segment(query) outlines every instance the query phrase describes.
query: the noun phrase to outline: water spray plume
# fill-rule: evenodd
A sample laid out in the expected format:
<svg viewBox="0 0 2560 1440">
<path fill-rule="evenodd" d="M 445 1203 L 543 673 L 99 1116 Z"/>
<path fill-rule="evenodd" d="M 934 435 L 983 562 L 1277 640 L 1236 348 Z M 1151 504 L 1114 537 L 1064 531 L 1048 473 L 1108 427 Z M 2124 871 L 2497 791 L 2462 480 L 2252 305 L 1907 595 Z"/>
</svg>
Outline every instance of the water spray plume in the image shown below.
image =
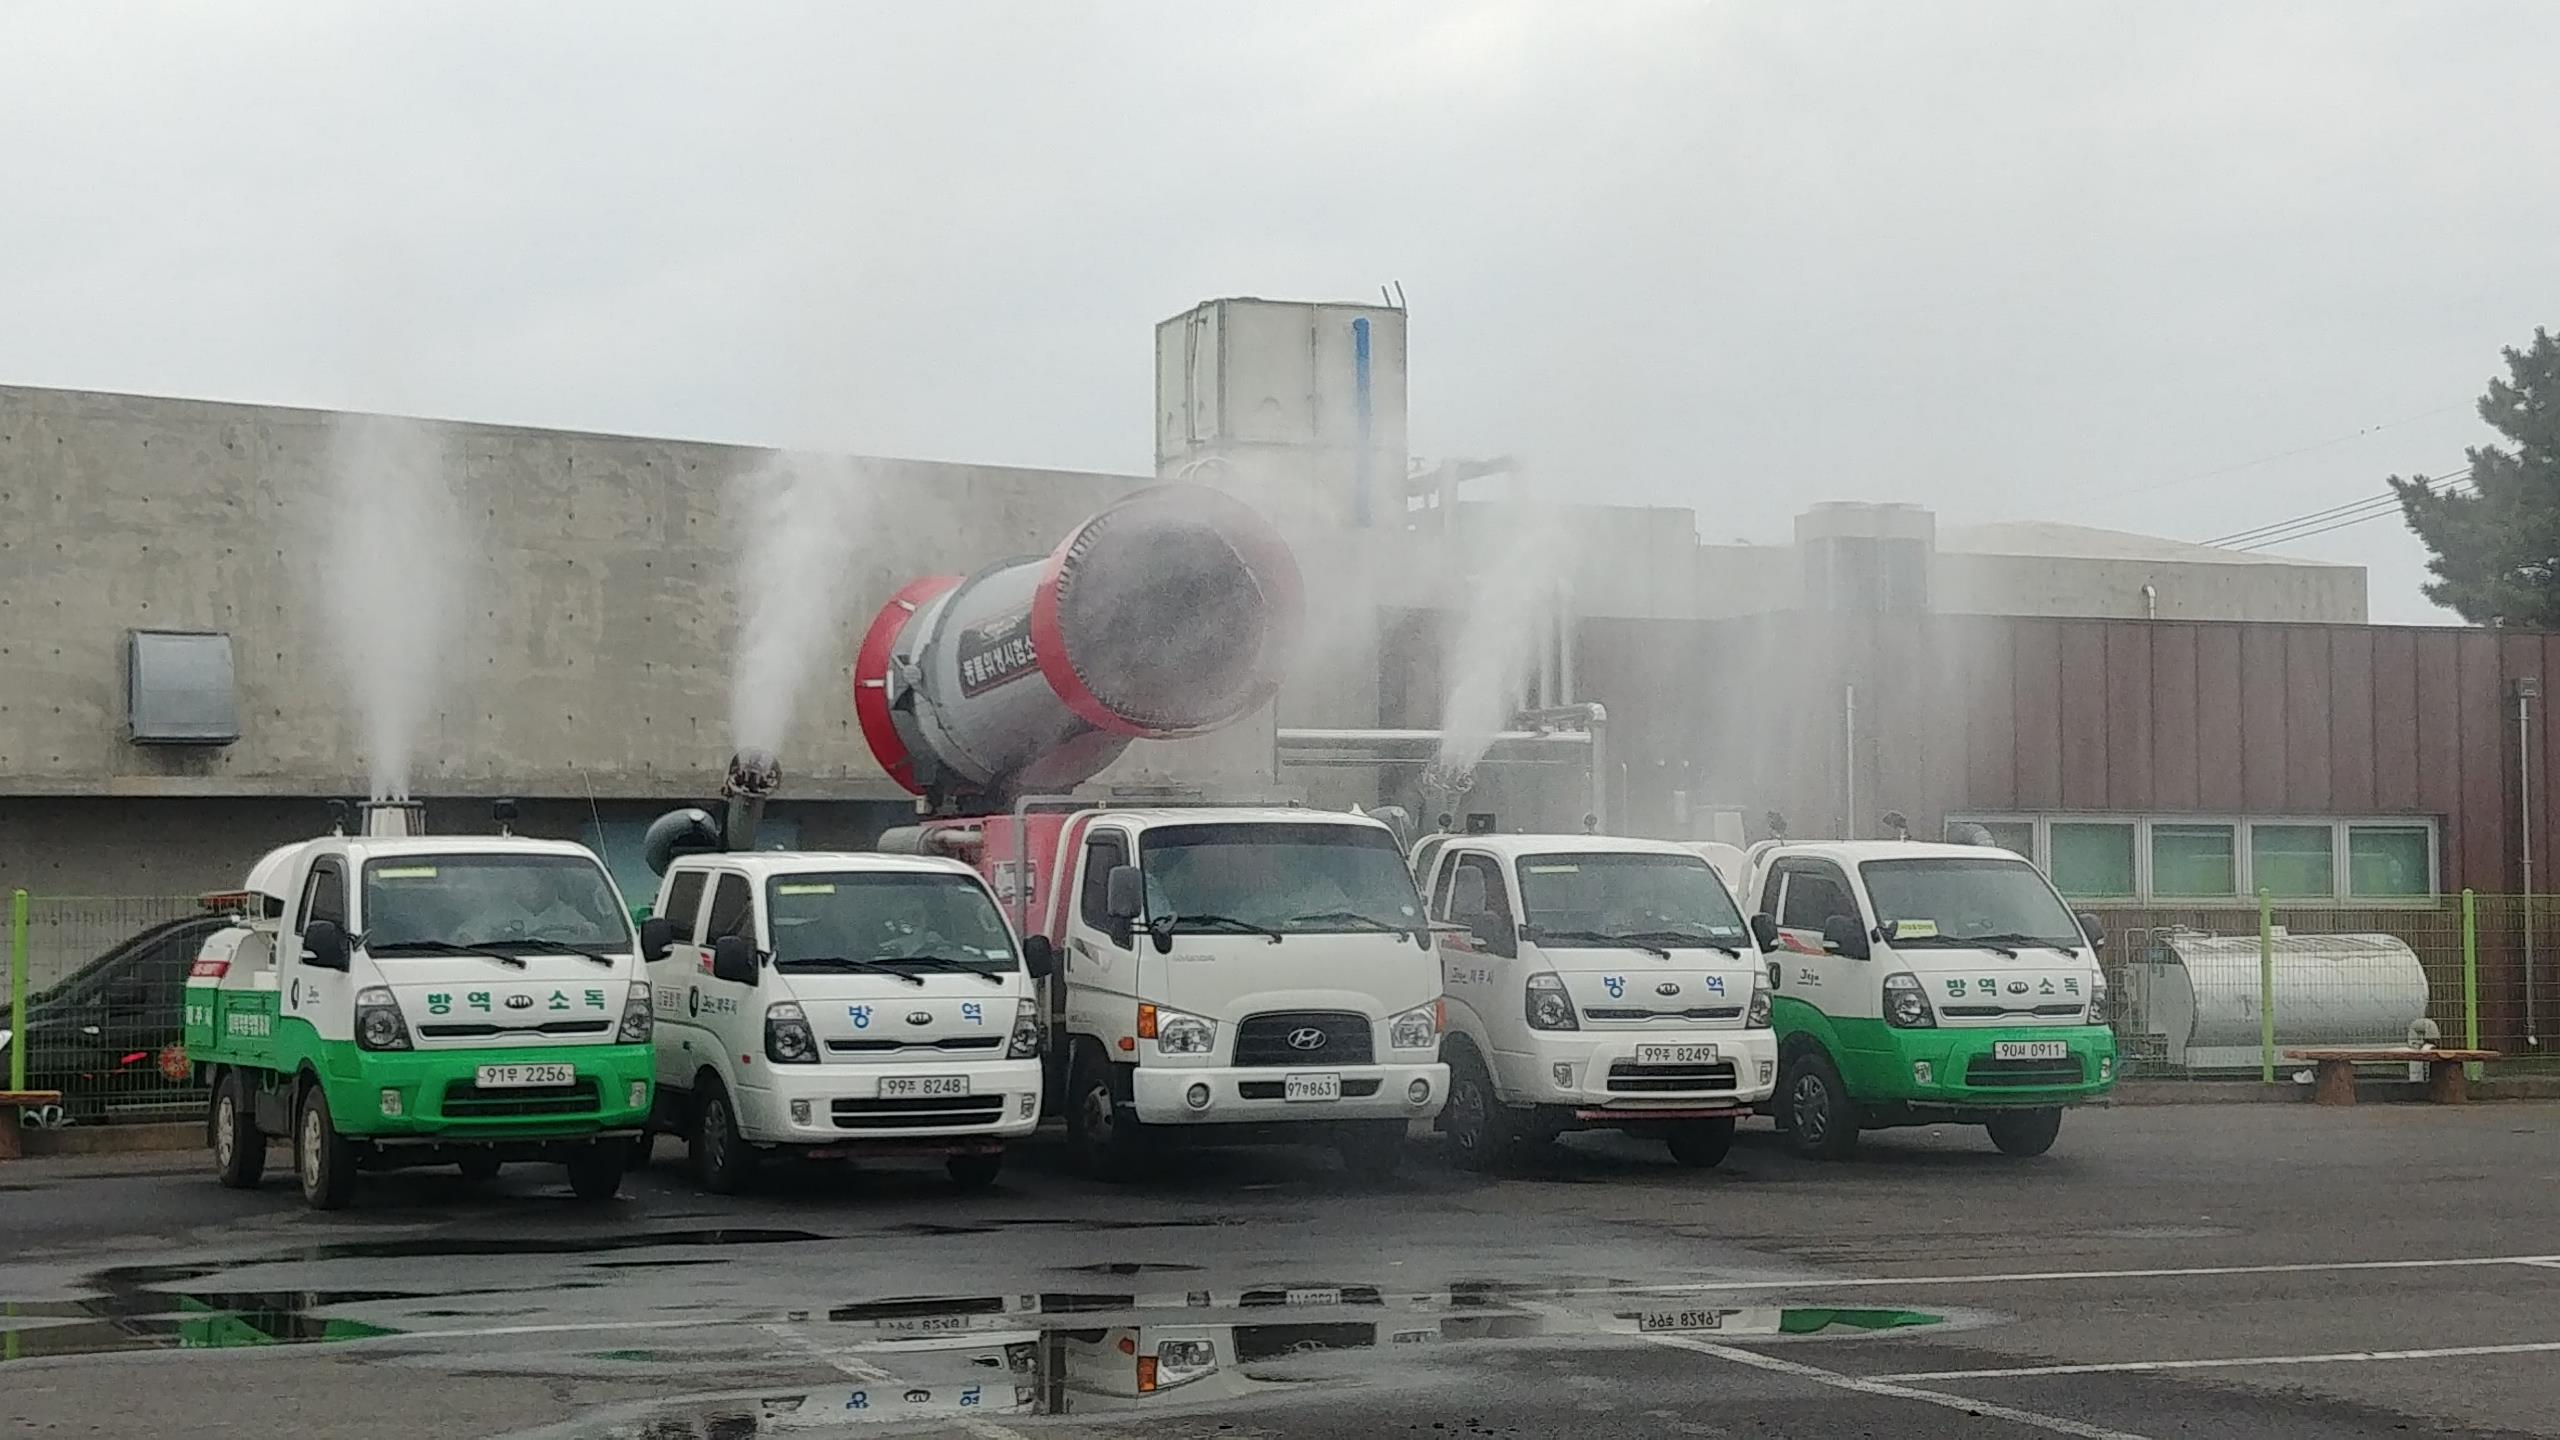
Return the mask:
<svg viewBox="0 0 2560 1440">
<path fill-rule="evenodd" d="M 1569 550 L 1569 540 L 1552 526 L 1553 514 L 1542 507 L 1506 506 L 1492 512 L 1500 529 L 1483 551 L 1470 556 L 1471 585 L 1450 666 L 1451 682 L 1444 701 L 1441 723 L 1442 739 L 1433 773 L 1439 787 L 1461 792 L 1471 783 L 1472 770 L 1522 706 L 1524 689 L 1548 625 Z"/>
<path fill-rule="evenodd" d="M 740 476 L 731 489 L 732 521 L 740 533 L 742 562 L 739 628 L 733 647 L 731 738 L 734 749 L 771 755 L 781 750 L 802 695 L 825 664 L 849 595 L 850 557 L 857 546 L 870 492 L 856 461 L 781 452 Z"/>
<path fill-rule="evenodd" d="M 335 422 L 331 444 L 333 492 L 324 542 L 315 549 L 322 569 L 322 609 L 361 722 L 370 796 L 376 800 L 407 800 L 419 738 L 429 716 L 457 620 L 460 582 L 469 553 L 455 505 L 442 441 L 433 429 L 415 421 L 351 415 Z"/>
</svg>

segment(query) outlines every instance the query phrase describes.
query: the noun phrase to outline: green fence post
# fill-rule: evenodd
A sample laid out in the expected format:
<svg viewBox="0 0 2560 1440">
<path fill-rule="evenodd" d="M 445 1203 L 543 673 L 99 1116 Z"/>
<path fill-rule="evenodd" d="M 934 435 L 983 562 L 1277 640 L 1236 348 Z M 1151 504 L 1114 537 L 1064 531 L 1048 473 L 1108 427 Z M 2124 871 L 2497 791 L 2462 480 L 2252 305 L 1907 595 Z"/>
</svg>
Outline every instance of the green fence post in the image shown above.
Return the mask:
<svg viewBox="0 0 2560 1440">
<path fill-rule="evenodd" d="M 2275 1025 L 2273 1011 L 2274 972 L 2271 891 L 2262 887 L 2259 892 L 2260 990 L 2262 1082 L 2272 1085 L 2276 1078 L 2275 1049 Z"/>
<path fill-rule="evenodd" d="M 2462 893 L 2462 971 L 2465 1048 L 2476 1050 L 2480 1047 L 2478 1000 L 2476 894 L 2467 887 Z M 2465 1064 L 2467 1079 L 2481 1079 L 2484 1067 L 2477 1061 Z"/>
<path fill-rule="evenodd" d="M 26 1059 L 29 1043 L 25 1035 L 26 990 L 30 963 L 28 942 L 31 900 L 30 893 L 21 887 L 12 894 L 9 939 L 9 981 L 12 1040 L 9 1053 L 9 1082 L 11 1090 L 22 1091 L 26 1088 Z"/>
</svg>

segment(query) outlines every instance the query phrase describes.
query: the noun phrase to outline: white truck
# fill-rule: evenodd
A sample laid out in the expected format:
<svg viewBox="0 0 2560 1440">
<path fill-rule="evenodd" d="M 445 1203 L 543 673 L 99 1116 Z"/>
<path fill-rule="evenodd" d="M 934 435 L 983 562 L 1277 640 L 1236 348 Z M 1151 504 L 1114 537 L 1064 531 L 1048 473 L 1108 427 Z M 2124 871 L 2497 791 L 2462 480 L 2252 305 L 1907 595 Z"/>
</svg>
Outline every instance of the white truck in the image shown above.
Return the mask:
<svg viewBox="0 0 2560 1440">
<path fill-rule="evenodd" d="M 1381 1176 L 1399 1165 L 1412 1123 L 1435 1118 L 1448 1092 L 1448 1071 L 1440 1060 L 1442 978 L 1421 904 L 1392 830 L 1372 817 L 1288 807 L 1086 808 L 1081 802 L 1023 800 L 1010 815 L 929 821 L 883 841 L 966 858 L 991 882 L 1024 933 L 1052 940 L 1060 966 L 1046 988 L 1052 1082 L 1075 1159 L 1092 1174 L 1129 1177 L 1168 1139 L 1329 1142 L 1354 1172 Z"/>
<path fill-rule="evenodd" d="M 1473 1169 L 1497 1168 L 1568 1129 L 1607 1128 L 1660 1137 L 1684 1166 L 1716 1166 L 1730 1149 L 1737 1119 L 1773 1094 L 1777 1057 L 1763 958 L 1751 929 L 1708 860 L 1676 843 L 1586 835 L 1438 835 L 1419 843 L 1414 857 L 1438 931 L 1450 1026 L 1442 1051 L 1451 1071 L 1451 1096 L 1441 1118 L 1457 1160 Z"/>
<path fill-rule="evenodd" d="M 983 1188 L 999 1174 L 1006 1141 L 1037 1128 L 1043 1087 L 1035 979 L 1050 968 L 1049 942 L 1039 935 L 1018 944 L 982 878 L 955 860 L 913 856 L 743 851 L 685 855 L 669 864 L 642 936 L 655 996 L 659 1098 L 652 1126 L 686 1137 L 698 1183 L 717 1194 L 748 1184 L 762 1159 L 785 1152 L 811 1158 L 893 1153 L 940 1155 L 955 1184 Z"/>
</svg>

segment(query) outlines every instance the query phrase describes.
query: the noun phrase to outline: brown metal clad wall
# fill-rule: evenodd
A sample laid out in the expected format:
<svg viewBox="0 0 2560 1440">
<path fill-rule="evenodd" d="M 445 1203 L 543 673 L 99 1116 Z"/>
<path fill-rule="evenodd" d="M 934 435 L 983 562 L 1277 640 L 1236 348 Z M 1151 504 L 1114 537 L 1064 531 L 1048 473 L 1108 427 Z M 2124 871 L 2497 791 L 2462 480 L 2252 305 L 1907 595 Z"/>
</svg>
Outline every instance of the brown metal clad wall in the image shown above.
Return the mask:
<svg viewBox="0 0 2560 1440">
<path fill-rule="evenodd" d="M 2018 696 L 2013 626 L 1994 621 L 1977 623 L 1967 666 L 1971 708 L 1958 722 L 1967 741 L 1965 786 L 1955 803 L 1972 803 L 1998 811 L 2018 807 Z"/>
<path fill-rule="evenodd" d="M 2105 635 L 2107 753 L 2109 762 L 2105 803 L 2114 810 L 2144 812 L 2156 805 L 2153 704 L 2157 693 L 2153 680 L 2155 631 L 2111 626 Z"/>
<path fill-rule="evenodd" d="M 2176 811 L 2194 810 L 2202 804 L 2200 788 L 2198 662 L 2198 634 L 2194 625 L 2166 624 L 2150 628 L 2151 649 L 2148 693 L 2151 712 L 2155 777 L 2154 805 Z"/>
<path fill-rule="evenodd" d="M 2061 699 L 2061 651 L 2058 626 L 2046 621 L 2018 620 L 2014 643 L 2017 769 L 2016 802 L 2020 809 L 2049 810 L 2063 807 L 2063 755 Z"/>
<path fill-rule="evenodd" d="M 2497 638 L 2485 631 L 2458 634 L 2459 753 L 2440 762 L 2422 755 L 2422 764 L 2448 763 L 2458 771 L 2459 806 L 2455 825 L 2463 884 L 2493 890 L 2507 887 L 2506 774 L 2501 692 Z"/>
<path fill-rule="evenodd" d="M 2238 735 L 2243 805 L 2252 812 L 2269 813 L 2284 810 L 2287 772 L 2286 642 L 2284 629 L 2251 625 L 2240 632 L 2240 727 Z"/>
<path fill-rule="evenodd" d="M 2200 779 L 2199 809 L 2208 812 L 2235 813 L 2245 808 L 2242 732 L 2242 653 L 2240 628 L 2221 624 L 2198 627 L 2197 750 Z"/>
<path fill-rule="evenodd" d="M 2373 713 L 2374 781 L 2373 809 L 2386 813 L 2406 813 L 2420 806 L 2419 755 L 2418 649 L 2416 632 L 2380 630 L 2373 632 L 2372 709 Z"/>
<path fill-rule="evenodd" d="M 2286 630 L 2283 680 L 2285 753 L 2285 809 L 2304 814 L 2326 814 L 2332 810 L 2331 742 L 2333 721 L 2340 702 L 2331 690 L 2331 658 L 2328 634 L 2324 629 L 2307 627 Z"/>
<path fill-rule="evenodd" d="M 2332 804 L 2343 813 L 2373 812 L 2376 808 L 2374 631 L 2342 627 L 2328 631 L 2332 709 L 2330 716 L 2330 788 Z"/>
<path fill-rule="evenodd" d="M 2060 771 L 2062 808 L 2077 810 L 2103 809 L 2108 803 L 2109 763 L 2107 709 L 2108 696 L 2106 626 L 2100 622 L 2070 622 L 2060 626 Z"/>
</svg>

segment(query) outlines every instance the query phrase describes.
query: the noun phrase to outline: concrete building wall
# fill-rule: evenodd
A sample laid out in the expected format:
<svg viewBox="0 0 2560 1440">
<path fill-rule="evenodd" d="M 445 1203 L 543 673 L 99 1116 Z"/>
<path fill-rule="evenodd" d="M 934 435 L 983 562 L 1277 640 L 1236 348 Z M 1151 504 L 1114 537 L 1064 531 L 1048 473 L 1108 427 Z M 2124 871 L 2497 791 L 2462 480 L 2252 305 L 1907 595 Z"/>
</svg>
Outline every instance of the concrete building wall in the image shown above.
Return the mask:
<svg viewBox="0 0 2560 1440">
<path fill-rule="evenodd" d="M 2201 562 L 2131 558 L 1942 552 L 1937 564 L 1937 608 L 1944 613 L 2176 620 L 2237 620 L 2363 624 L 2367 618 L 2367 590 L 2362 567 L 2327 564 Z"/>
</svg>

